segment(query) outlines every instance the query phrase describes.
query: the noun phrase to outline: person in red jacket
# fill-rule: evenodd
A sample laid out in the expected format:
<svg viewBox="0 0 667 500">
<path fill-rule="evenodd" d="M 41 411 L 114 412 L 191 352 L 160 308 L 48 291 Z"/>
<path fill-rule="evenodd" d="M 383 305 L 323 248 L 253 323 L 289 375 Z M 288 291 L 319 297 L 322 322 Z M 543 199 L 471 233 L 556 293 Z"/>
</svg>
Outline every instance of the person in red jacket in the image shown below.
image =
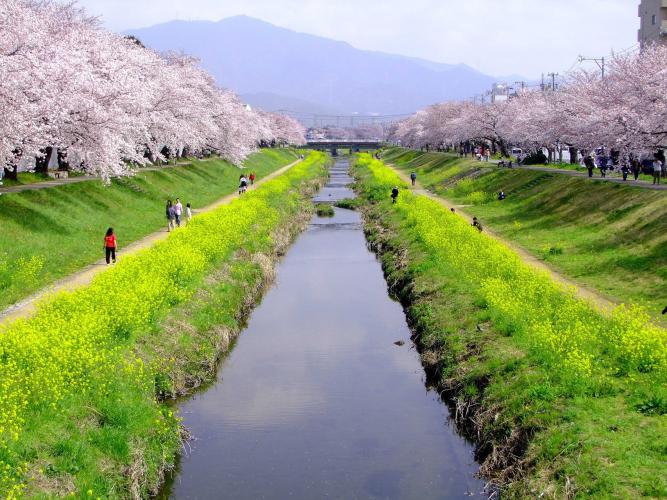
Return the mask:
<svg viewBox="0 0 667 500">
<path fill-rule="evenodd" d="M 255 172 L 251 173 L 249 178 L 251 187 L 252 186 L 254 186 L 255 181 L 256 177 Z"/>
<path fill-rule="evenodd" d="M 104 245 L 106 260 L 108 266 L 111 262 L 116 263 L 116 255 L 117 243 L 113 228 L 109 228 L 106 233 L 104 240 Z"/>
</svg>

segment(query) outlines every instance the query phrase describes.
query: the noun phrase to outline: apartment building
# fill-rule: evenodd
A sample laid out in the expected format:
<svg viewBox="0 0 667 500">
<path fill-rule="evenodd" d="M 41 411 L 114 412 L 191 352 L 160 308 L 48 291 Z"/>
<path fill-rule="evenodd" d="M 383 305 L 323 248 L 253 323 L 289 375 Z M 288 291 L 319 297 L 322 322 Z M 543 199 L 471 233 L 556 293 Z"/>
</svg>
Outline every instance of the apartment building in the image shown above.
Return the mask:
<svg viewBox="0 0 667 500">
<path fill-rule="evenodd" d="M 638 34 L 638 39 L 641 45 L 653 42 L 667 43 L 667 0 L 642 0 L 639 6 L 640 28 Z"/>
</svg>

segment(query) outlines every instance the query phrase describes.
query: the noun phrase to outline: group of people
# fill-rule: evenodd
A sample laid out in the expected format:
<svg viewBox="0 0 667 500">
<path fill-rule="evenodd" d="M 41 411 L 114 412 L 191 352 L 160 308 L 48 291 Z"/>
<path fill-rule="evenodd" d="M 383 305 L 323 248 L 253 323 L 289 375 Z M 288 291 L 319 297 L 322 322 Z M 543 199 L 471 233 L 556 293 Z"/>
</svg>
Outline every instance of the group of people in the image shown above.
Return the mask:
<svg viewBox="0 0 667 500">
<path fill-rule="evenodd" d="M 167 227 L 169 233 L 184 223 L 189 223 L 193 216 L 191 203 L 186 203 L 185 208 L 180 199 L 177 197 L 174 203 L 170 198 L 166 201 L 165 214 L 167 221 Z M 104 241 L 105 258 L 108 265 L 116 262 L 117 241 L 114 229 L 110 227 L 105 234 Z M 256 179 L 255 173 L 251 173 L 248 177 L 241 175 L 239 181 L 239 194 L 245 193 L 249 186 L 253 186 Z"/>
<path fill-rule="evenodd" d="M 478 161 L 482 161 L 489 162 L 491 157 L 491 151 L 489 148 L 477 147 L 474 150 L 475 155 Z"/>
<path fill-rule="evenodd" d="M 615 169 L 614 160 L 611 156 L 607 156 L 600 154 L 597 155 L 591 154 L 584 157 L 583 163 L 588 172 L 589 179 L 593 177 L 594 169 L 599 169 L 601 177 L 606 178 L 607 174 Z M 623 162 L 620 168 L 623 180 L 627 181 L 630 174 L 632 174 L 636 182 L 642 172 L 642 163 L 637 158 Z M 667 177 L 667 173 L 665 170 L 665 163 L 661 158 L 656 156 L 651 165 L 651 171 L 654 185 L 659 185 L 662 178 Z"/>
<path fill-rule="evenodd" d="M 190 222 L 192 218 L 192 211 L 191 204 L 188 202 L 184 208 L 179 198 L 177 198 L 174 204 L 171 199 L 167 200 L 165 213 L 168 223 L 168 233 L 180 226 L 181 226 L 183 217 L 185 215 L 186 222 Z"/>
<path fill-rule="evenodd" d="M 247 192 L 249 186 L 254 186 L 256 176 L 254 172 L 247 177 L 243 173 L 239 179 L 239 196 Z"/>
<path fill-rule="evenodd" d="M 186 223 L 189 223 L 193 217 L 191 205 L 188 202 L 184 208 L 179 198 L 177 198 L 175 203 L 171 200 L 167 200 L 165 212 L 168 224 L 168 233 L 176 228 L 181 226 L 184 216 Z M 110 227 L 106 232 L 104 238 L 105 261 L 107 265 L 116 264 L 116 256 L 118 244 L 114 228 Z"/>
<path fill-rule="evenodd" d="M 491 151 L 488 147 L 478 146 L 474 146 L 467 144 L 465 146 L 463 145 L 459 146 L 458 151 L 460 157 L 462 158 L 467 157 L 469 153 L 473 155 L 478 161 L 484 161 L 489 162 L 491 157 Z"/>
</svg>

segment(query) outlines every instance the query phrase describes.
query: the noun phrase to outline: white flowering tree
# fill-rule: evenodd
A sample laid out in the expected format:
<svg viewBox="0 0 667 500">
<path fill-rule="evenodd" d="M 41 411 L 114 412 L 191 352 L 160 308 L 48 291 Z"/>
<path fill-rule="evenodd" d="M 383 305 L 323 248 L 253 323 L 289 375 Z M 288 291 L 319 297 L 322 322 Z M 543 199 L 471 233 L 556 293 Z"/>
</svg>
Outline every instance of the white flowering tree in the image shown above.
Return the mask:
<svg viewBox="0 0 667 500">
<path fill-rule="evenodd" d="M 303 127 L 291 119 L 277 115 L 263 115 L 248 108 L 231 92 L 218 88 L 210 75 L 200 68 L 197 61 L 182 55 L 157 53 L 142 46 L 138 40 L 117 35 L 105 30 L 82 10 L 71 4 L 62 5 L 51 0 L 0 0 L 0 110 L 3 118 L 0 122 L 0 162 L 7 167 L 9 175 L 15 174 L 18 164 L 37 158 L 37 167 L 45 168 L 52 155 L 57 155 L 60 166 L 84 171 L 105 178 L 130 173 L 135 166 L 158 160 L 177 157 L 185 152 L 207 149 L 238 164 L 264 140 L 284 144 L 303 144 Z"/>
<path fill-rule="evenodd" d="M 570 75 L 559 91 L 527 91 L 506 102 L 487 104 L 464 102 L 433 105 L 396 125 L 392 131 L 392 139 L 410 147 L 420 147 L 453 144 L 470 140 L 494 143 L 504 152 L 508 143 L 531 149 L 548 148 L 551 154 L 561 147 L 569 147 L 574 162 L 579 150 L 590 151 L 603 146 L 624 156 L 650 153 L 667 146 L 667 47 L 655 45 L 645 48 L 641 53 L 617 55 L 611 59 L 608 74 L 604 80 L 598 72 L 579 71 Z"/>
</svg>

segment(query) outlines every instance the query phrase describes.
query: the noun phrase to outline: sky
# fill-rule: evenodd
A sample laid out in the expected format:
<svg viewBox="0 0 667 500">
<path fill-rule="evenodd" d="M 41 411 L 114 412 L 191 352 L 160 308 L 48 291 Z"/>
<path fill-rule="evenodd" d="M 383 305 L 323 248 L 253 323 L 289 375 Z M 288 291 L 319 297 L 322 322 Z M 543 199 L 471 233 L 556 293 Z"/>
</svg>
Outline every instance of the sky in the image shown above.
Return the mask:
<svg viewBox="0 0 667 500">
<path fill-rule="evenodd" d="M 411 56 L 446 63 L 465 63 L 485 73 L 496 76 L 519 75 L 532 79 L 549 72 L 564 73 L 576 65 L 577 56 L 599 57 L 630 48 L 636 44 L 639 21 L 637 13 L 638 0 L 79 0 L 89 13 L 100 17 L 108 28 L 118 31 L 149 26 L 172 20 L 217 20 L 236 15 L 244 14 L 293 30 L 348 42 L 358 48 Z"/>
</svg>

